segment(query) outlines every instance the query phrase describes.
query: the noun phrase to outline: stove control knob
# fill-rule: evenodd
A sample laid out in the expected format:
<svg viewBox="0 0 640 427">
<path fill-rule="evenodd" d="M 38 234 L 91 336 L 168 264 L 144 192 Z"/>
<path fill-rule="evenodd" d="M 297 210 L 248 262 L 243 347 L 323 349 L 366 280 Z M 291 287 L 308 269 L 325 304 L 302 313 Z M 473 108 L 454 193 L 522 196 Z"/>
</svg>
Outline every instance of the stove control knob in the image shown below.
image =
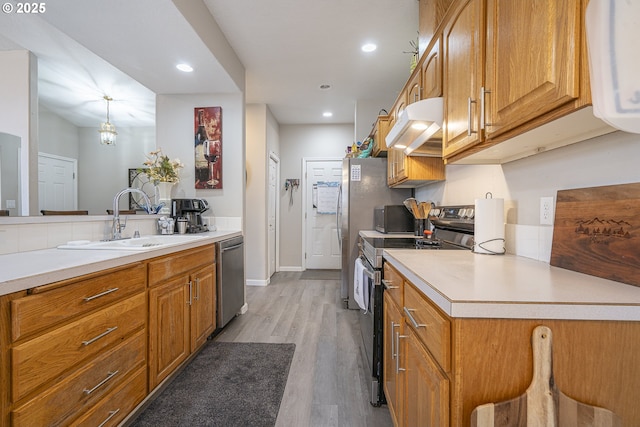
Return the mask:
<svg viewBox="0 0 640 427">
<path fill-rule="evenodd" d="M 431 210 L 430 213 L 431 216 L 435 216 L 435 217 L 439 216 L 440 212 L 440 209 L 436 208 L 435 208 Z"/>
<path fill-rule="evenodd" d="M 467 209 L 467 216 L 469 219 L 473 219 L 475 214 L 475 212 L 473 208 L 469 208 L 471 209 Z"/>
<path fill-rule="evenodd" d="M 466 214 L 466 209 L 459 209 L 457 214 L 459 218 L 464 218 Z"/>
</svg>

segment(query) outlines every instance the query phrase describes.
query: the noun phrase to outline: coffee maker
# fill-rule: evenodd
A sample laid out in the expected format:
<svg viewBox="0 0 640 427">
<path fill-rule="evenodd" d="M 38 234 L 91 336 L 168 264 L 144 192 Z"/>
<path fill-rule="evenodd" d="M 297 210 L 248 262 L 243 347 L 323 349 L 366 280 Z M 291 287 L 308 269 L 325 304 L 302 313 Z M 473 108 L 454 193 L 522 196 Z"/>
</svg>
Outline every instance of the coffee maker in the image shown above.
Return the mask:
<svg viewBox="0 0 640 427">
<path fill-rule="evenodd" d="M 172 199 L 171 208 L 171 215 L 176 223 L 183 218 L 187 220 L 186 233 L 196 233 L 208 231 L 207 225 L 202 222 L 202 213 L 209 209 L 209 205 L 207 201 L 203 199 Z"/>
</svg>

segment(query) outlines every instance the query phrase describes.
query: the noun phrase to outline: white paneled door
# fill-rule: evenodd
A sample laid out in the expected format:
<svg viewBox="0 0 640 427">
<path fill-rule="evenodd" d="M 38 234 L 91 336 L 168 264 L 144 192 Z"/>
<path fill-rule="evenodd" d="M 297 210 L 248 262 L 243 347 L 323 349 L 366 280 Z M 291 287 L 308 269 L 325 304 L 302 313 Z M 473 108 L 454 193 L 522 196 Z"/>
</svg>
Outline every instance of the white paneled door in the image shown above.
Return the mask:
<svg viewBox="0 0 640 427">
<path fill-rule="evenodd" d="M 38 158 L 38 184 L 39 210 L 73 210 L 77 209 L 77 160 L 49 154 L 39 153 Z"/>
<path fill-rule="evenodd" d="M 305 269 L 341 269 L 341 252 L 337 236 L 337 217 L 336 212 L 339 187 L 342 177 L 342 160 L 321 160 L 305 159 L 305 208 L 304 212 L 305 218 Z"/>
</svg>

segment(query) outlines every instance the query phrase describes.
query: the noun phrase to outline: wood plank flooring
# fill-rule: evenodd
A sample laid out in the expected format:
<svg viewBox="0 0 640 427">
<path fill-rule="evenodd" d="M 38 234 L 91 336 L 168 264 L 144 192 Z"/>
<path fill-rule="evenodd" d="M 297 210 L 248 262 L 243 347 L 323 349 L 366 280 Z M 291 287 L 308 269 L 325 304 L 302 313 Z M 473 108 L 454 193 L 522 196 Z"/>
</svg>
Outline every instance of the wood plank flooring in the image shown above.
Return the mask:
<svg viewBox="0 0 640 427">
<path fill-rule="evenodd" d="M 247 287 L 248 312 L 233 319 L 215 339 L 219 341 L 246 342 L 284 342 L 297 344 L 290 371 L 289 377 L 275 427 L 303 426 L 388 427 L 393 425 L 386 405 L 376 408 L 369 403 L 370 376 L 365 370 L 364 351 L 358 323 L 359 311 L 342 308 L 339 280 L 300 280 L 300 272 L 280 272 L 273 276 L 269 285 L 265 287 Z"/>
</svg>

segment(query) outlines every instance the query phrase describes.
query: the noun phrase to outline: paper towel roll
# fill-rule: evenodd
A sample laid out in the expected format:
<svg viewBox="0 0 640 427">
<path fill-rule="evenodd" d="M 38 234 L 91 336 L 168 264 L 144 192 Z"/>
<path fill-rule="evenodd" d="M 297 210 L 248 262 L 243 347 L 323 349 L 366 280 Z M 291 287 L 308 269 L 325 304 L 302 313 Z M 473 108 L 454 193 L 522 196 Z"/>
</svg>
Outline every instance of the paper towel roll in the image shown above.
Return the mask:
<svg viewBox="0 0 640 427">
<path fill-rule="evenodd" d="M 485 199 L 475 199 L 475 226 L 474 237 L 475 243 L 473 252 L 487 254 L 504 254 L 505 250 L 504 246 L 505 242 L 504 209 L 504 199 L 485 198 Z"/>
</svg>

